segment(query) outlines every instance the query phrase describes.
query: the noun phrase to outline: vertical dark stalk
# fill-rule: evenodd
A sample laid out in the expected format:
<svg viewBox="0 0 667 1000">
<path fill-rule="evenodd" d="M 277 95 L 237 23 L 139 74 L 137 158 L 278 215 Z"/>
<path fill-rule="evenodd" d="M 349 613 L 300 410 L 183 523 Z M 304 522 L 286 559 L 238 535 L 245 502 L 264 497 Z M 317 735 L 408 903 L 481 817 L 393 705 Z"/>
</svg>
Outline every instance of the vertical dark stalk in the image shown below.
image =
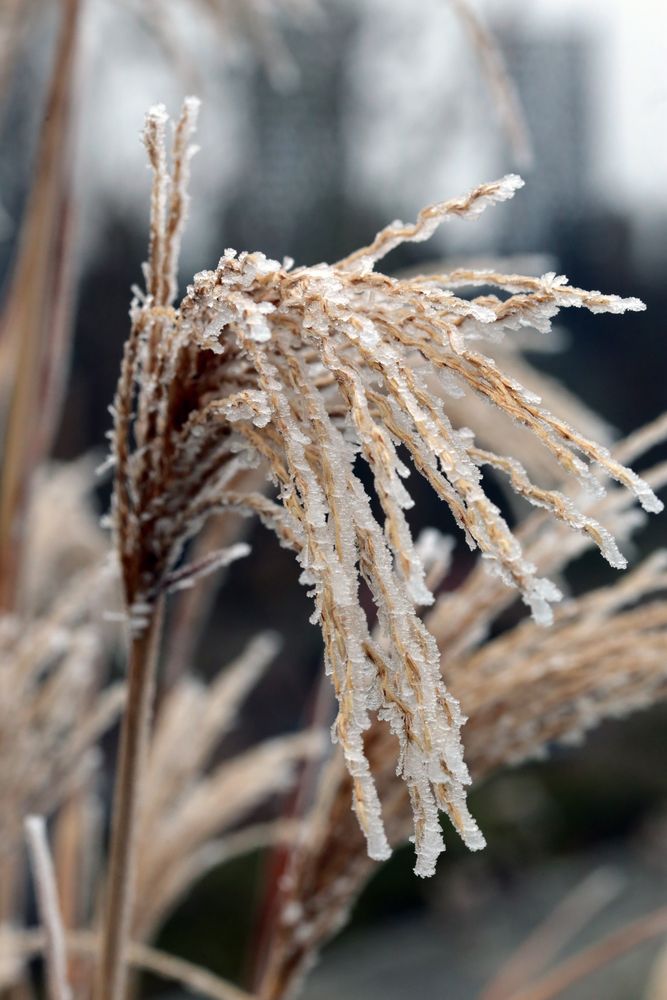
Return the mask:
<svg viewBox="0 0 667 1000">
<path fill-rule="evenodd" d="M 109 866 L 107 876 L 105 907 L 94 997 L 98 1000 L 123 1000 L 126 983 L 126 964 L 135 879 L 136 855 L 136 834 L 139 797 L 148 744 L 158 656 L 164 612 L 164 597 L 159 597 L 153 609 L 147 627 L 132 638 L 129 659 L 127 703 L 122 725 L 113 807 Z"/>
</svg>

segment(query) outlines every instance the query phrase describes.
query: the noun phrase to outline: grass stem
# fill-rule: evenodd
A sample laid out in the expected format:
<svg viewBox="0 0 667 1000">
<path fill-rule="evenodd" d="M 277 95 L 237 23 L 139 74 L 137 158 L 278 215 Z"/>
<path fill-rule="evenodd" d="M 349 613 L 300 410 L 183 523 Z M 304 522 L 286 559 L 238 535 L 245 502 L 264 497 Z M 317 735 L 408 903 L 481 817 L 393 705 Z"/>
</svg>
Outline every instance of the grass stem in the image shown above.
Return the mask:
<svg viewBox="0 0 667 1000">
<path fill-rule="evenodd" d="M 145 764 L 154 694 L 157 663 L 164 612 L 164 597 L 158 597 L 146 628 L 132 638 L 129 661 L 127 702 L 122 724 L 112 818 L 112 828 L 101 951 L 98 965 L 95 993 L 96 1000 L 123 1000 L 126 982 L 126 965 L 135 878 L 137 816 L 142 775 Z"/>
</svg>

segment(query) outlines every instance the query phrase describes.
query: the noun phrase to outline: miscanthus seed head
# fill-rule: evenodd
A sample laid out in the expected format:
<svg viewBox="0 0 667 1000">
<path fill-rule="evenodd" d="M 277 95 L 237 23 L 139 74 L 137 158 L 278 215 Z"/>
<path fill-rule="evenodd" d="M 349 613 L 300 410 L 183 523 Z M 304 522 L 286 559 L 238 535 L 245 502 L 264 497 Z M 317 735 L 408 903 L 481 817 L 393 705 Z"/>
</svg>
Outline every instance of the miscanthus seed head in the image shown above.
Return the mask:
<svg viewBox="0 0 667 1000">
<path fill-rule="evenodd" d="M 174 130 L 170 166 L 166 152 L 167 115 L 161 106 L 148 112 L 144 137 L 153 174 L 150 241 L 145 292 L 137 292 L 114 409 L 112 448 L 116 471 L 113 517 L 129 612 L 136 629 L 158 594 L 207 569 L 207 565 L 174 569 L 185 545 L 211 513 L 228 508 L 258 515 L 296 555 L 324 640 L 326 665 L 339 705 L 332 736 L 340 742 L 352 780 L 354 807 L 373 858 L 389 855 L 380 802 L 364 748 L 364 736 L 375 714 L 387 723 L 398 742 L 397 769 L 408 787 L 413 813 L 418 875 L 430 875 L 443 845 L 438 813 L 444 809 L 470 849 L 483 847 L 483 837 L 467 809 L 465 790 L 469 777 L 459 737 L 464 719 L 457 701 L 442 684 L 439 650 L 417 611 L 432 601 L 419 548 L 414 544 L 405 512 L 411 505 L 403 453 L 449 507 L 471 548 L 478 548 L 491 571 L 517 589 L 539 623 L 549 624 L 559 589 L 538 574 L 483 486 L 481 468 L 489 465 L 507 477 L 515 491 L 572 528 L 591 537 L 613 566 L 625 563 L 610 533 L 563 494 L 533 484 L 517 457 L 479 448 L 473 430 L 452 425 L 442 395 L 432 391 L 433 378 L 484 398 L 530 430 L 568 474 L 600 493 L 600 471 L 630 489 L 647 511 L 661 508 L 650 488 L 603 449 L 563 422 L 481 351 L 480 343 L 526 325 L 546 333 L 559 309 L 569 306 L 614 312 L 644 308 L 640 301 L 576 289 L 552 273 L 536 278 L 475 271 L 397 279 L 375 271 L 378 261 L 403 242 L 428 240 L 438 226 L 455 218 L 474 220 L 489 206 L 510 199 L 523 182 L 515 174 L 481 185 L 464 196 L 423 209 L 414 224 L 392 223 L 368 245 L 335 264 L 296 268 L 255 253 L 225 251 L 216 269 L 197 274 L 178 307 L 174 306 L 179 241 L 185 218 L 188 165 L 198 102 L 189 99 Z M 359 458 L 369 467 L 383 516 L 378 520 L 357 472 Z M 359 599 L 361 580 L 372 594 L 378 621 L 373 626 Z M 454 291 L 461 285 L 500 289 L 504 293 L 463 298 Z M 268 490 L 247 489 L 248 469 L 265 469 Z M 212 566 L 241 553 L 216 556 Z"/>
</svg>

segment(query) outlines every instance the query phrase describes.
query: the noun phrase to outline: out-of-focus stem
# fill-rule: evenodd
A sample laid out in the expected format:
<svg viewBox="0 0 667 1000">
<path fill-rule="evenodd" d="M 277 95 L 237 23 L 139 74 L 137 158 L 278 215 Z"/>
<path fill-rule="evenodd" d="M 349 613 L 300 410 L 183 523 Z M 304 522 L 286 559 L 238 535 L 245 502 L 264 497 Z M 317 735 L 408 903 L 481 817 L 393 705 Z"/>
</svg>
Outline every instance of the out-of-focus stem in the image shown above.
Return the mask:
<svg viewBox="0 0 667 1000">
<path fill-rule="evenodd" d="M 0 611 L 15 608 L 20 573 L 24 515 L 32 472 L 47 452 L 57 423 L 64 371 L 68 356 L 69 309 L 72 272 L 70 265 L 71 221 L 71 147 L 70 138 L 74 79 L 81 0 L 61 0 L 61 21 L 32 186 L 22 228 L 19 248 L 8 299 L 3 311 L 0 333 L 4 339 L 3 354 L 10 366 L 12 387 L 3 421 L 3 464 L 0 485 Z"/>
<path fill-rule="evenodd" d="M 26 4 L 24 0 L 3 0 L 3 5 L 0 14 L 0 116 L 4 110 L 5 101 L 12 79 L 17 57 L 20 51 L 24 33 L 24 24 L 27 19 L 25 11 Z"/>
<path fill-rule="evenodd" d="M 564 961 L 538 981 L 512 994 L 510 1000 L 551 1000 L 563 994 L 570 986 L 584 979 L 597 970 L 644 943 L 667 932 L 667 906 L 642 916 L 613 932 L 606 937 Z"/>
<path fill-rule="evenodd" d="M 137 970 L 148 971 L 165 979 L 170 979 L 184 987 L 188 993 L 196 993 L 210 1000 L 256 1000 L 253 996 L 210 972 L 185 960 L 139 943 L 134 942 L 129 946 L 128 963 Z M 17 932 L 11 938 L 10 946 L 27 959 L 40 954 L 46 945 L 42 931 Z M 66 937 L 67 948 L 70 954 L 83 957 L 94 955 L 98 945 L 97 936 L 87 931 L 69 932 Z"/>
<path fill-rule="evenodd" d="M 67 968 L 65 934 L 59 907 L 53 864 L 48 845 L 44 819 L 40 816 L 28 816 L 25 821 L 26 837 L 31 860 L 40 918 L 46 937 L 46 963 L 49 1000 L 71 1000 L 71 992 L 67 979 Z"/>
<path fill-rule="evenodd" d="M 112 817 L 112 828 L 101 948 L 96 977 L 95 1000 L 122 1000 L 125 990 L 130 923 L 135 881 L 137 819 L 141 781 L 146 759 L 158 655 L 164 611 L 164 597 L 158 597 L 147 626 L 132 638 L 129 662 L 126 710 L 123 718 Z"/>
<path fill-rule="evenodd" d="M 85 925 L 88 920 L 96 874 L 99 869 L 99 855 L 101 835 L 99 805 L 91 784 L 77 790 L 60 808 L 54 821 L 53 844 L 54 862 L 63 923 L 66 931 Z M 75 954 L 68 954 L 68 979 L 75 996 L 83 995 L 89 983 L 91 965 L 88 959 Z"/>
</svg>

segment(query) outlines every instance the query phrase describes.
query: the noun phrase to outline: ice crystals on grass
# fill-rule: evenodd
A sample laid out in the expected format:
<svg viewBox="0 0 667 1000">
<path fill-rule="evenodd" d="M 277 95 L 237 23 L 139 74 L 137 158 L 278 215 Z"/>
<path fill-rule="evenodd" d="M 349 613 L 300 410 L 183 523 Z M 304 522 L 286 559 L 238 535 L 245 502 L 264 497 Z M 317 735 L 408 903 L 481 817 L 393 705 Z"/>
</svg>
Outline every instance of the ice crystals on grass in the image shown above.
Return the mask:
<svg viewBox="0 0 667 1000">
<path fill-rule="evenodd" d="M 171 175 L 166 166 L 163 111 L 149 113 L 145 138 L 154 175 L 147 295 L 136 299 L 114 410 L 113 449 L 116 473 L 113 515 L 127 600 L 139 629 L 146 605 L 179 580 L 176 568 L 185 544 L 211 513 L 229 509 L 257 515 L 295 553 L 323 635 L 326 666 L 339 706 L 332 732 L 342 749 L 351 779 L 354 807 L 372 857 L 385 858 L 390 850 L 365 741 L 375 715 L 386 722 L 397 740 L 397 769 L 408 789 L 413 812 L 417 873 L 431 875 L 443 844 L 438 811 L 445 811 L 467 845 L 474 850 L 484 843 L 465 801 L 469 778 L 460 741 L 462 711 L 442 682 L 439 650 L 416 609 L 430 604 L 447 556 L 414 544 L 406 513 L 413 504 L 406 483 L 406 457 L 449 508 L 471 547 L 478 548 L 491 570 L 519 592 L 537 620 L 547 625 L 559 591 L 540 576 L 484 488 L 481 469 L 486 465 L 508 478 L 514 491 L 594 541 L 614 566 L 624 562 L 609 532 L 564 495 L 534 484 L 516 457 L 478 448 L 473 429 L 455 427 L 443 398 L 453 384 L 497 407 L 531 432 L 568 474 L 600 489 L 598 470 L 632 490 L 647 511 L 660 508 L 650 488 L 601 448 L 548 411 L 541 401 L 472 344 L 527 325 L 546 331 L 560 307 L 575 306 L 617 312 L 638 307 L 637 302 L 573 288 L 555 274 L 537 278 L 461 269 L 450 274 L 396 278 L 374 271 L 376 263 L 402 242 L 427 240 L 440 224 L 456 218 L 476 219 L 487 206 L 509 199 L 523 182 L 512 175 L 422 211 L 414 224 L 393 223 L 363 248 L 335 264 L 301 268 L 269 260 L 262 254 L 226 250 L 215 270 L 198 273 L 177 309 L 172 306 L 173 274 L 185 200 L 183 187 L 194 108 L 186 106 L 175 132 Z M 459 296 L 457 287 L 501 288 L 504 298 L 492 294 Z M 366 465 L 380 510 L 379 518 L 359 475 Z M 366 611 L 359 592 L 362 584 L 372 596 L 374 612 Z M 258 490 L 258 469 L 266 474 L 266 491 Z"/>
</svg>

